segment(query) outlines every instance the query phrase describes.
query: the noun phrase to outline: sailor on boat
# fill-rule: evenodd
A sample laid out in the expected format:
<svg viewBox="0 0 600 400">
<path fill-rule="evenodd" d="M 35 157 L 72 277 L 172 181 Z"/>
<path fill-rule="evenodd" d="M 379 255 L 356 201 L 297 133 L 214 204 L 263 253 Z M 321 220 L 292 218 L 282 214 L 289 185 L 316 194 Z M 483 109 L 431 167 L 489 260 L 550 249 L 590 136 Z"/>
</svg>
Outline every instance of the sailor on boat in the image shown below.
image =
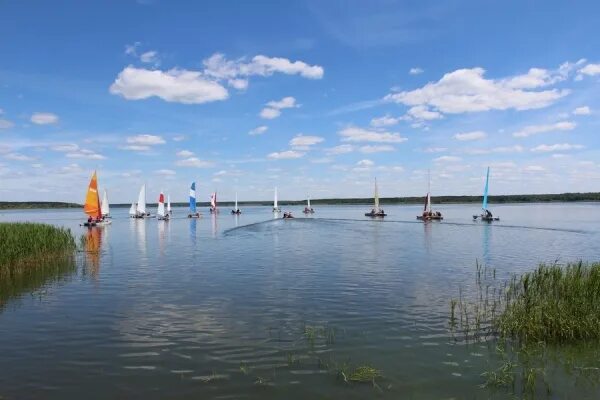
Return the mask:
<svg viewBox="0 0 600 400">
<path fill-rule="evenodd" d="M 289 219 L 294 218 L 291 212 L 284 212 L 283 217 L 285 219 Z"/>
</svg>

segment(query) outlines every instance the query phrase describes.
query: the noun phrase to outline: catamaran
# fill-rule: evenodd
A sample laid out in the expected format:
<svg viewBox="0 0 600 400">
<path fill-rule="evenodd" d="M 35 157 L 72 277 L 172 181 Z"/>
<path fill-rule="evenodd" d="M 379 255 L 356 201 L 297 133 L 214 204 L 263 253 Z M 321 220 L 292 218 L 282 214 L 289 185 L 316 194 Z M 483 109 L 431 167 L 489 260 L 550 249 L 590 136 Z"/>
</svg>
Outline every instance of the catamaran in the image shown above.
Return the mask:
<svg viewBox="0 0 600 400">
<path fill-rule="evenodd" d="M 307 205 L 303 211 L 304 214 L 311 214 L 315 212 L 313 208 L 311 206 L 310 200 L 310 196 L 308 196 L 307 199 Z"/>
<path fill-rule="evenodd" d="M 277 187 L 275 187 L 274 192 L 274 198 L 273 209 L 273 213 L 281 213 L 281 209 L 278 206 L 278 192 Z"/>
<path fill-rule="evenodd" d="M 192 182 L 191 187 L 190 185 L 189 200 L 189 211 L 188 218 L 200 218 L 201 213 L 197 212 L 196 205 L 196 197 L 195 186 L 195 182 Z"/>
<path fill-rule="evenodd" d="M 374 191 L 374 205 L 373 209 L 369 212 L 364 214 L 366 215 L 364 216 L 373 217 L 384 217 L 388 215 L 386 214 L 385 214 L 384 210 L 380 208 L 379 203 L 379 197 L 377 181 L 375 178 Z"/>
<path fill-rule="evenodd" d="M 161 191 L 159 196 L 158 203 L 157 214 L 156 214 L 158 219 L 161 220 L 169 220 L 169 215 L 170 214 L 166 213 L 164 201 L 164 195 L 162 191 Z"/>
<path fill-rule="evenodd" d="M 422 214 L 417 216 L 417 219 L 425 221 L 434 220 L 442 220 L 443 218 L 441 212 L 437 211 L 432 211 L 431 205 L 430 184 L 430 175 L 428 171 L 428 191 L 425 198 L 425 202 L 423 212 Z"/>
<path fill-rule="evenodd" d="M 218 213 L 217 202 L 217 193 L 216 191 L 210 194 L 210 213 L 214 213 L 214 214 Z"/>
<path fill-rule="evenodd" d="M 236 191 L 235 196 L 235 205 L 233 210 L 231 210 L 231 214 L 233 214 L 237 215 L 241 214 L 241 210 L 238 207 L 238 196 Z"/>
<path fill-rule="evenodd" d="M 171 215 L 172 213 L 170 198 L 170 195 L 167 195 L 167 215 Z"/>
<path fill-rule="evenodd" d="M 102 226 L 110 224 L 111 220 L 104 220 L 102 216 L 102 209 L 100 199 L 98 192 L 98 188 L 97 175 L 95 170 L 89 184 L 84 205 L 84 213 L 88 215 L 88 220 L 84 223 L 82 225 L 87 227 Z"/>
<path fill-rule="evenodd" d="M 489 179 L 489 175 L 490 169 L 488 166 L 486 176 L 486 181 L 485 185 L 482 206 L 482 215 L 473 215 L 473 219 L 476 220 L 479 218 L 480 220 L 489 222 L 493 221 L 497 221 L 501 218 L 497 217 L 494 217 L 488 209 L 488 197 Z"/>
<path fill-rule="evenodd" d="M 107 192 L 105 189 L 103 192 L 103 198 L 101 204 L 101 210 L 102 216 L 104 219 L 111 218 L 110 213 L 109 202 L 107 196 Z"/>
<path fill-rule="evenodd" d="M 138 201 L 136 204 L 136 211 L 134 216 L 132 217 L 137 218 L 143 218 L 150 217 L 150 215 L 146 210 L 146 186 L 147 185 L 143 184 L 138 195 Z"/>
</svg>

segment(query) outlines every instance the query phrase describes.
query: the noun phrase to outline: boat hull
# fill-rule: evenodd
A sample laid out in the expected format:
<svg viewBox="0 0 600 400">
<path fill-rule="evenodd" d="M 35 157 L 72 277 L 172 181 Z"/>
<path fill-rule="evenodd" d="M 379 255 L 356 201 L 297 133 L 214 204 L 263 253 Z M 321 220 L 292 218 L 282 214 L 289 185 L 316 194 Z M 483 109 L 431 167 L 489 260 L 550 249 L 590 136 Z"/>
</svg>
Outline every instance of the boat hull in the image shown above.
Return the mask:
<svg viewBox="0 0 600 400">
<path fill-rule="evenodd" d="M 365 213 L 365 216 L 373 218 L 382 218 L 388 215 L 384 213 Z"/>
<path fill-rule="evenodd" d="M 427 221 L 434 220 L 443 220 L 443 216 L 416 216 L 417 220 Z"/>
<path fill-rule="evenodd" d="M 240 215 L 241 213 L 241 211 L 239 210 L 232 210 L 231 213 L 233 215 Z"/>
<path fill-rule="evenodd" d="M 188 214 L 188 218 L 200 218 L 201 216 L 201 214 L 200 213 L 196 213 L 194 214 Z"/>
<path fill-rule="evenodd" d="M 479 220 L 487 222 L 498 221 L 501 219 L 498 217 L 490 217 L 479 215 L 474 215 L 473 218 L 475 220 Z"/>
</svg>

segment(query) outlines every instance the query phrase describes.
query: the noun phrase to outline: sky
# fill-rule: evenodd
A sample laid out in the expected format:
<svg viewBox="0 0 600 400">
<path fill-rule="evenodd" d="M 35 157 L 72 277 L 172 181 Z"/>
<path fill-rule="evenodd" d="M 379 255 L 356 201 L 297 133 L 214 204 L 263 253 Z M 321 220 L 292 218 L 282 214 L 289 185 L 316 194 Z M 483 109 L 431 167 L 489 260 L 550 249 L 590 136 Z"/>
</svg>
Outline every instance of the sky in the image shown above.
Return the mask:
<svg viewBox="0 0 600 400">
<path fill-rule="evenodd" d="M 490 166 L 490 194 L 552 193 L 600 191 L 600 3 L 596 1 L 243 1 L 169 1 L 165 0 L 59 1 L 0 1 L 0 201 L 64 201 L 82 203 L 91 174 L 97 169 L 100 189 L 107 189 L 111 203 L 131 203 L 144 182 L 151 202 L 162 189 L 175 201 L 187 201 L 189 183 L 195 180 L 198 201 L 208 200 L 211 191 L 217 191 L 220 199 L 268 200 L 277 186 L 280 199 L 369 197 L 376 177 L 381 197 L 425 195 L 430 175 L 432 195 L 481 195 L 486 168 Z"/>
</svg>

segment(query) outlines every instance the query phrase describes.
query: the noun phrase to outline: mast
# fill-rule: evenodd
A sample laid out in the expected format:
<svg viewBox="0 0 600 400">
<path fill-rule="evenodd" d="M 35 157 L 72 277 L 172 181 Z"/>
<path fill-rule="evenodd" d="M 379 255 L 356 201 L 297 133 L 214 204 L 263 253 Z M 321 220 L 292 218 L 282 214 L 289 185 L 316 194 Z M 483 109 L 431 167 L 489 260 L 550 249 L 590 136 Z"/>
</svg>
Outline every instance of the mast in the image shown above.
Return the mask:
<svg viewBox="0 0 600 400">
<path fill-rule="evenodd" d="M 191 213 L 196 213 L 196 199 L 195 186 L 195 182 L 192 182 L 190 187 L 189 196 L 189 208 Z"/>
<path fill-rule="evenodd" d="M 138 198 L 137 207 L 137 212 L 141 214 L 146 214 L 146 186 L 147 185 L 143 184 L 140 190 Z"/>
<path fill-rule="evenodd" d="M 164 195 L 162 191 L 161 190 L 159 197 L 158 203 L 157 216 L 162 217 L 166 216 L 165 215 L 165 212 Z"/>
<path fill-rule="evenodd" d="M 489 175 L 490 169 L 488 166 L 486 176 L 486 181 L 484 189 L 483 201 L 482 206 L 483 211 L 485 211 L 487 210 L 488 200 L 488 195 L 489 179 Z"/>
<path fill-rule="evenodd" d="M 103 199 L 101 203 L 101 212 L 103 216 L 109 215 L 110 211 L 109 210 L 109 204 L 107 196 L 107 192 L 105 189 L 103 192 Z"/>
<path fill-rule="evenodd" d="M 89 184 L 84 206 L 84 212 L 88 215 L 92 217 L 101 218 L 102 214 L 100 200 L 97 189 L 98 187 L 96 171 L 94 171 Z"/>
<path fill-rule="evenodd" d="M 378 189 L 377 180 L 375 177 L 374 194 L 374 208 L 376 212 L 379 212 L 379 196 Z"/>
</svg>

